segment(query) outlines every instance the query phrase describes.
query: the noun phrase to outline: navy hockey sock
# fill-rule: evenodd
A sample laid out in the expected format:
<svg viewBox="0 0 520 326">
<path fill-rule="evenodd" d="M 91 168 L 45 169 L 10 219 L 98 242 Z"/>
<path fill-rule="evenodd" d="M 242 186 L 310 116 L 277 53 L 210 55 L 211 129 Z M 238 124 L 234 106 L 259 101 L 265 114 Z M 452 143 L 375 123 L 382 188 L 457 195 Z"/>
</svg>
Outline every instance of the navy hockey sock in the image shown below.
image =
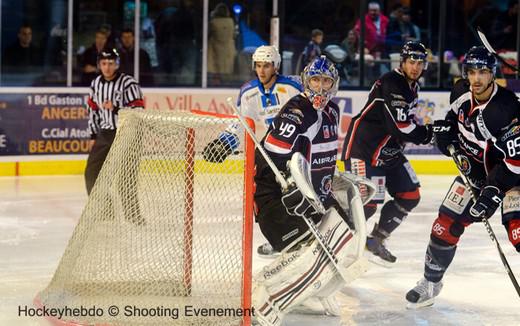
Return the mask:
<svg viewBox="0 0 520 326">
<path fill-rule="evenodd" d="M 387 238 L 401 223 L 406 217 L 408 212 L 402 207 L 393 200 L 386 203 L 382 208 L 380 218 L 378 225 L 378 232 L 382 234 L 384 238 Z"/>
</svg>

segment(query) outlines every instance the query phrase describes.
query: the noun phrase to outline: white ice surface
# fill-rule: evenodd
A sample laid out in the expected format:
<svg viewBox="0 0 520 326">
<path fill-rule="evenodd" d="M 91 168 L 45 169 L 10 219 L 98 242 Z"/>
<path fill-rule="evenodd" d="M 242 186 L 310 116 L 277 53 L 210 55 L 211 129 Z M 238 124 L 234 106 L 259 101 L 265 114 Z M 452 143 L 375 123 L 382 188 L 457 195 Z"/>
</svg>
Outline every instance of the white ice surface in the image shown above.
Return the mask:
<svg viewBox="0 0 520 326">
<path fill-rule="evenodd" d="M 291 314 L 286 319 L 283 325 L 418 325 L 422 326 L 439 325 L 520 325 L 520 300 L 511 283 L 498 256 L 496 248 L 489 238 L 483 226 L 478 224 L 468 228 L 460 241 L 456 256 L 444 279 L 444 287 L 434 306 L 418 310 L 406 310 L 404 295 L 421 277 L 423 270 L 423 260 L 432 222 L 436 216 L 437 210 L 453 177 L 433 176 L 420 176 L 422 199 L 421 203 L 394 234 L 388 243 L 390 249 L 398 258 L 396 265 L 390 269 L 373 265 L 369 272 L 340 291 L 336 296 L 342 310 L 341 318 L 315 315 Z M 37 317 L 18 317 L 18 306 L 31 306 L 35 294 L 46 286 L 50 280 L 86 201 L 86 195 L 82 176 L 54 176 L 50 177 L 0 177 L 0 325 L 48 325 L 46 321 Z M 520 256 L 509 243 L 499 217 L 492 218 L 492 225 L 514 272 L 520 279 Z M 255 225 L 254 249 L 264 241 L 259 231 Z M 254 271 L 269 261 L 254 257 Z M 373 221 L 369 221 L 368 230 L 372 227 Z"/>
</svg>

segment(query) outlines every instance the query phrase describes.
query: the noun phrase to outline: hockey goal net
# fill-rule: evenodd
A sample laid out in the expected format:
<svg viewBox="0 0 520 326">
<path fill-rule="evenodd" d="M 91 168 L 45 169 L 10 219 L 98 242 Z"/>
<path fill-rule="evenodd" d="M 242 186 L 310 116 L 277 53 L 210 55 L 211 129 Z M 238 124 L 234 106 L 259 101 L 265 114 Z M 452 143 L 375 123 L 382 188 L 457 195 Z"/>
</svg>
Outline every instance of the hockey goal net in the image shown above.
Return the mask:
<svg viewBox="0 0 520 326">
<path fill-rule="evenodd" d="M 151 111 L 121 110 L 119 118 L 119 128 L 114 142 L 82 214 L 51 282 L 35 299 L 36 304 L 48 308 L 99 308 L 95 316 L 66 318 L 76 324 L 144 325 L 249 325 L 250 319 L 252 222 L 252 203 L 254 163 L 254 146 L 249 137 L 240 136 L 240 147 L 222 163 L 209 163 L 203 160 L 202 150 L 231 123 L 238 123 L 238 119 L 225 116 Z"/>
</svg>

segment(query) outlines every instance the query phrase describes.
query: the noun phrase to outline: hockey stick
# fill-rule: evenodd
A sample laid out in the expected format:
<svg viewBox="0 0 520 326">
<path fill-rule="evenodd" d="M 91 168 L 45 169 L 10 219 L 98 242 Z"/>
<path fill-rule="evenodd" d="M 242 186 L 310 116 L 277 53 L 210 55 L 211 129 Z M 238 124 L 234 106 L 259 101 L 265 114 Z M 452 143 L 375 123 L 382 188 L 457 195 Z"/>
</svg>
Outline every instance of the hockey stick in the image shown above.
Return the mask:
<svg viewBox="0 0 520 326">
<path fill-rule="evenodd" d="M 485 227 L 492 241 L 495 242 L 500 258 L 513 285 L 518 295 L 520 296 L 520 287 L 515 277 L 505 256 L 493 230 L 487 218 L 482 218 Z M 462 172 L 462 165 L 452 144 L 447 148 L 458 169 L 460 177 L 461 177 L 466 187 L 470 193 L 474 203 L 477 201 L 477 196 L 474 191 L 474 190 L 466 176 Z"/>
<path fill-rule="evenodd" d="M 480 28 L 481 27 L 477 27 L 477 33 L 480 39 L 480 40 L 486 49 L 492 54 L 504 65 L 513 70 L 517 72 L 520 72 L 520 68 L 512 65 L 510 64 L 498 54 L 497 53 L 491 45 L 487 39 L 487 38 L 483 32 Z"/>
<path fill-rule="evenodd" d="M 285 191 L 289 185 L 281 173 L 257 139 L 255 133 L 250 129 L 241 113 L 235 105 L 232 98 L 228 96 L 227 101 L 234 111 L 238 118 L 266 161 L 269 165 L 275 175 L 279 180 L 280 184 Z M 303 219 L 318 242 L 326 254 L 332 264 L 346 283 L 349 279 L 345 270 L 339 266 L 339 262 L 338 259 L 331 248 L 326 243 L 321 232 L 317 228 L 314 222 L 309 218 L 305 216 Z M 324 212 L 324 209 L 320 202 L 312 203 L 321 205 L 321 212 Z M 315 207 L 319 211 L 320 211 L 320 207 Z"/>
</svg>

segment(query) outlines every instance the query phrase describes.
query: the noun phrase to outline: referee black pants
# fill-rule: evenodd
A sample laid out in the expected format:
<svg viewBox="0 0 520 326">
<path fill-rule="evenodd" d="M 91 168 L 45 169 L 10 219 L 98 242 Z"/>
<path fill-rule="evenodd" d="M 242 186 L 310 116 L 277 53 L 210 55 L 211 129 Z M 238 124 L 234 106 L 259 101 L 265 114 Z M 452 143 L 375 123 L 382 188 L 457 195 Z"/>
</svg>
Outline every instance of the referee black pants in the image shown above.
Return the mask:
<svg viewBox="0 0 520 326">
<path fill-rule="evenodd" d="M 85 171 L 85 178 L 87 194 L 90 195 L 93 187 L 111 147 L 115 137 L 116 131 L 114 130 L 101 130 L 98 135 L 94 145 L 91 150 L 90 154 L 89 154 Z"/>
<path fill-rule="evenodd" d="M 144 224 L 144 219 L 141 215 L 138 199 L 138 193 L 137 189 L 138 183 L 139 161 L 137 160 L 133 164 L 129 164 L 124 171 L 125 178 L 125 182 L 117 178 L 113 181 L 117 183 L 124 212 L 126 219 L 136 224 Z M 92 148 L 88 158 L 85 173 L 85 177 L 87 192 L 90 195 L 112 145 L 116 134 L 116 130 L 102 130 L 97 136 L 96 142 Z M 113 209 L 112 197 L 108 196 L 106 198 L 111 209 Z"/>
</svg>

